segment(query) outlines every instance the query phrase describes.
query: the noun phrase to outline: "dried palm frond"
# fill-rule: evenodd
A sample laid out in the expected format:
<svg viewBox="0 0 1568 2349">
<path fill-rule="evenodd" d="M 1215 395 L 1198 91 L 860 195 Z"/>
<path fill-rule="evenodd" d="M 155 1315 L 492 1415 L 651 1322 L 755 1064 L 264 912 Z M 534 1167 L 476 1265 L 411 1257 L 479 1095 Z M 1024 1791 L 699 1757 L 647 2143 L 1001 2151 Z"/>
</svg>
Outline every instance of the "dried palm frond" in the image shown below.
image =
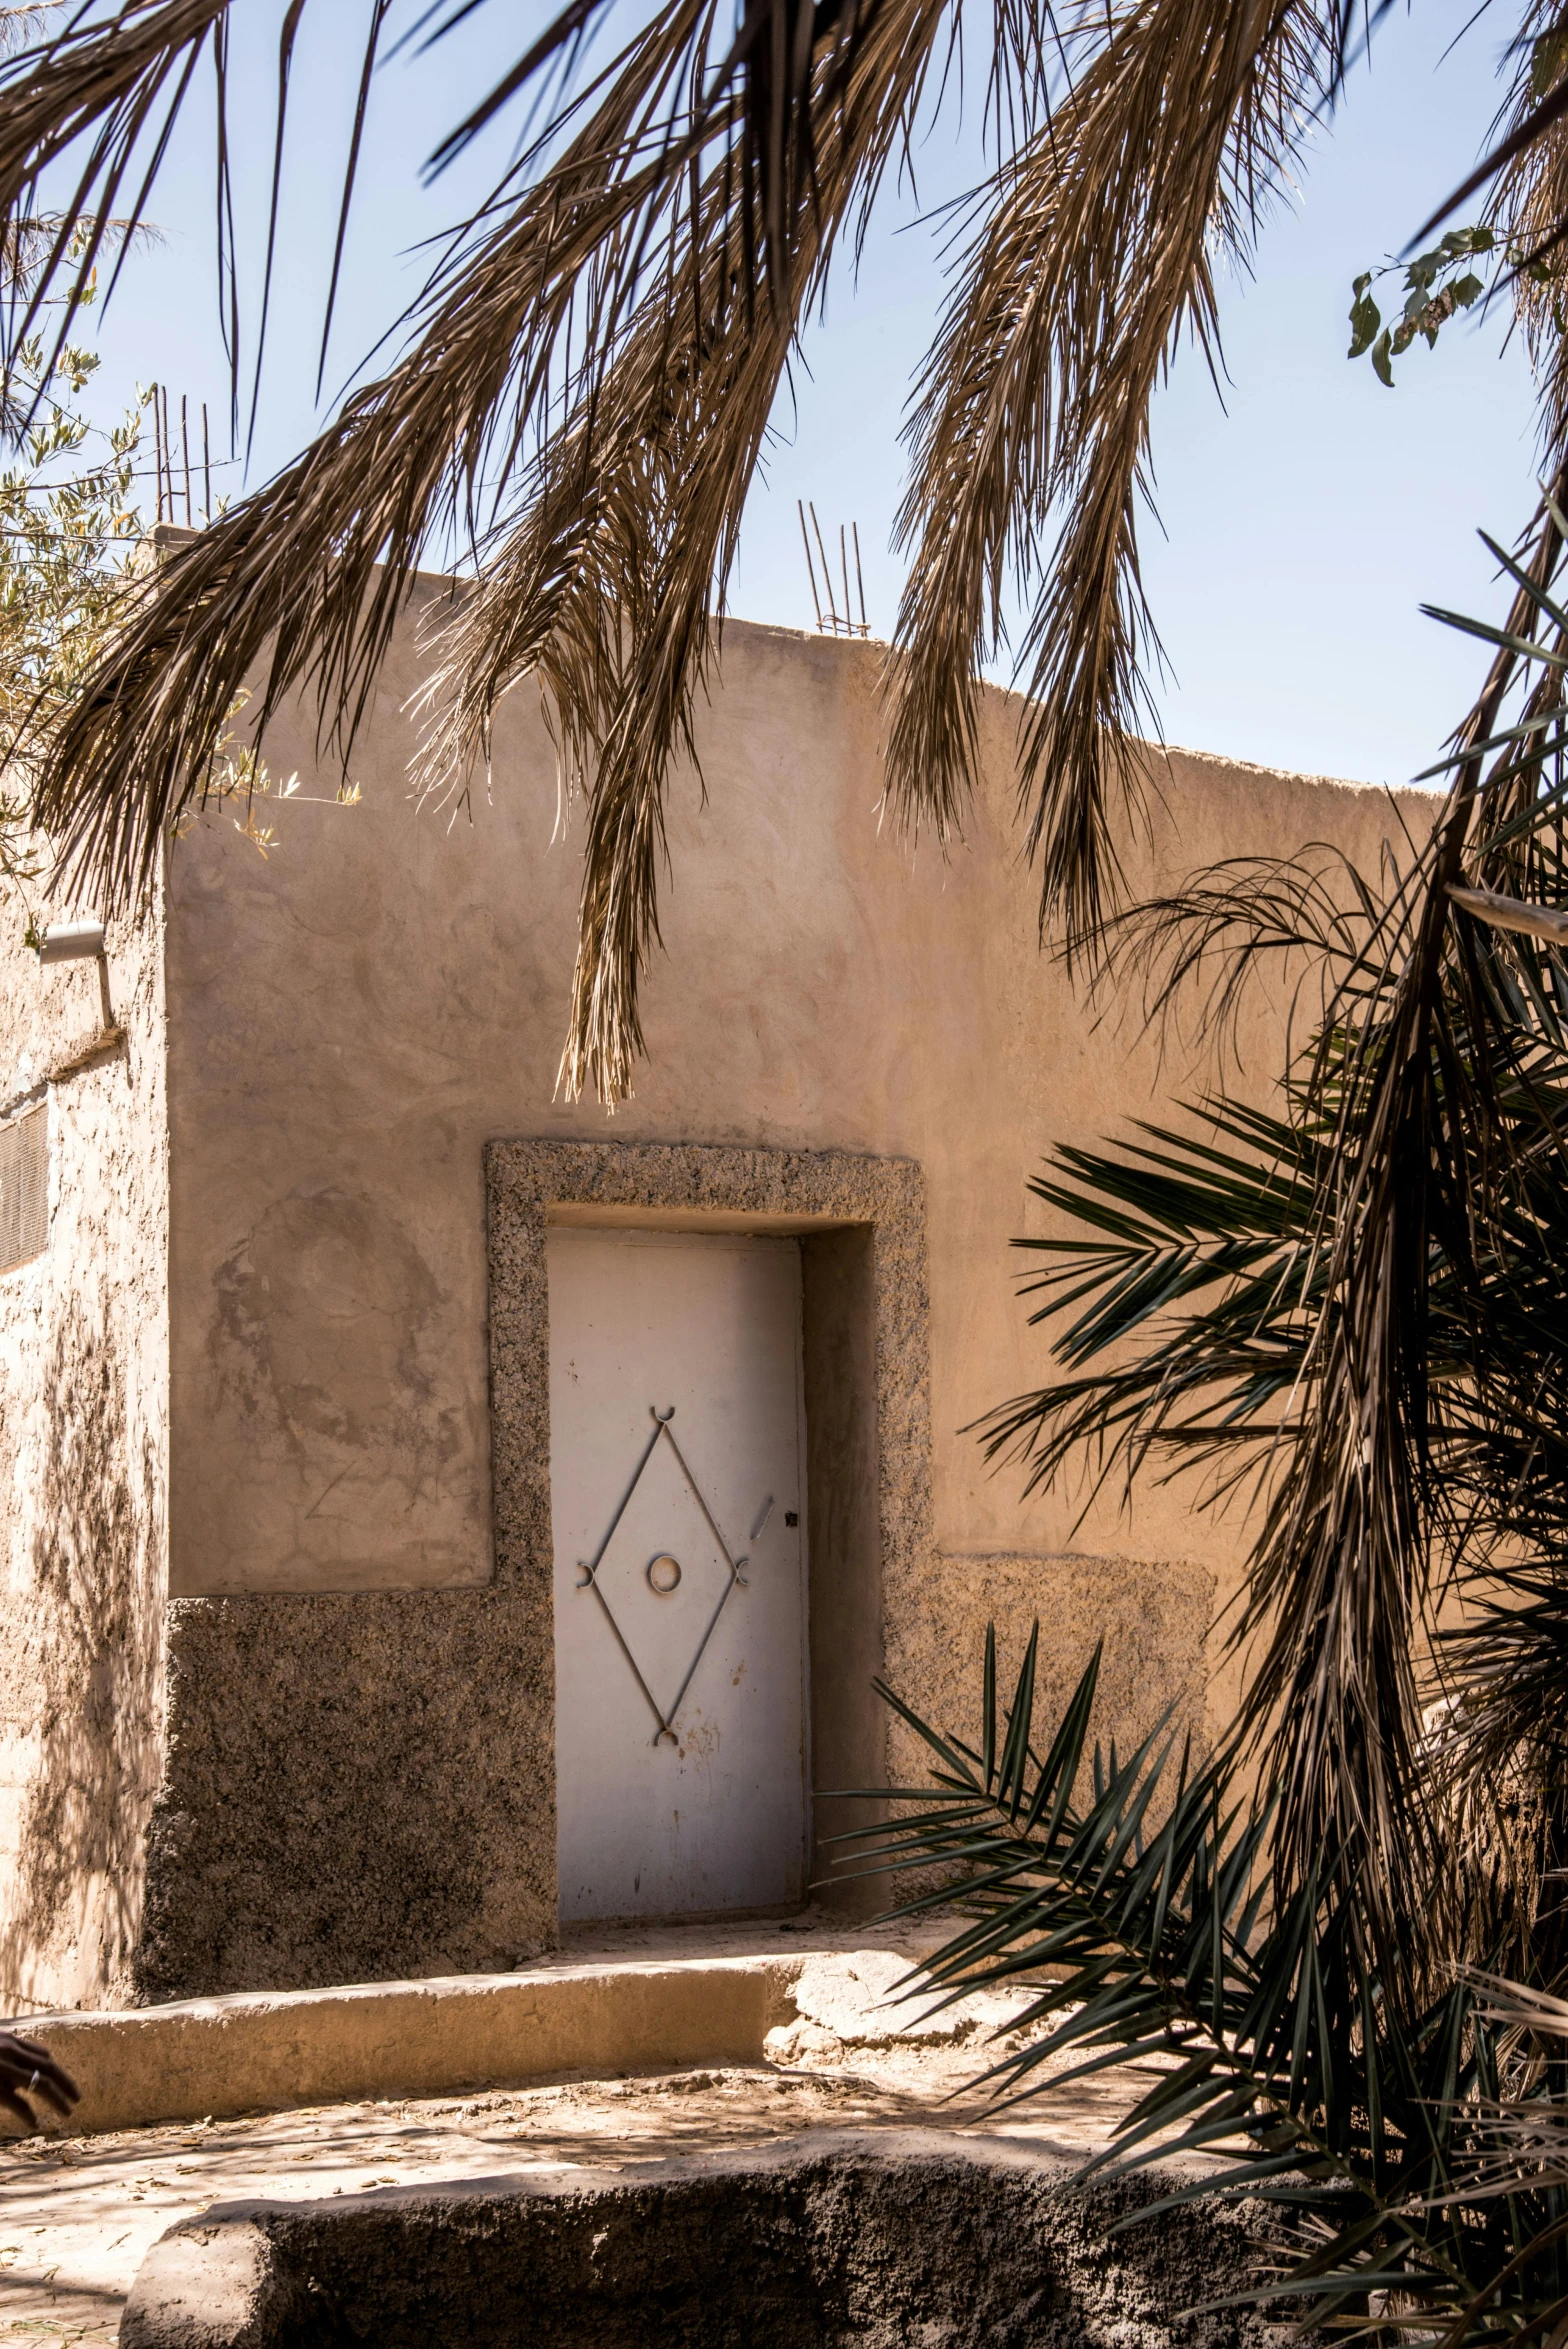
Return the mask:
<svg viewBox="0 0 1568 2349">
<path fill-rule="evenodd" d="M 1231 858 L 1187 878 L 1175 894 L 1142 900 L 1108 920 L 1101 959 L 1085 992 L 1099 1015 L 1155 1033 L 1162 1048 L 1174 1030 L 1191 1049 L 1214 1052 L 1219 1063 L 1236 1049 L 1239 1017 L 1259 977 L 1270 971 L 1287 989 L 1284 1064 L 1294 1065 L 1293 1038 L 1317 1034 L 1338 991 L 1376 963 L 1407 914 L 1409 892 L 1419 885 L 1420 845 L 1411 837 L 1395 802 L 1390 802 L 1398 839 L 1385 840 L 1378 872 L 1364 875 L 1347 853 L 1330 843 L 1309 842 L 1291 856 Z"/>
<path fill-rule="evenodd" d="M 378 382 L 361 389 L 304 455 L 172 558 L 149 585 L 70 736 L 57 742 L 40 791 L 39 818 L 112 903 L 150 875 L 162 835 L 197 792 L 232 696 L 266 656 L 262 727 L 283 696 L 301 683 L 316 689 L 333 739 L 346 751 L 431 533 L 473 511 L 492 463 L 505 471 L 526 454 L 530 427 L 559 395 L 558 353 L 574 322 L 587 339 L 589 379 L 609 364 L 596 345 L 617 342 L 632 289 L 601 265 L 607 248 L 628 277 L 648 227 L 638 208 L 665 179 L 665 112 L 711 10 L 688 0 L 634 44 L 551 169 L 444 265 L 424 298 L 410 354 Z M 93 779 L 116 773 L 113 795 Z"/>
<path fill-rule="evenodd" d="M 947 833 L 958 826 L 977 774 L 978 676 L 1002 638 L 1008 578 L 1038 582 L 1017 665 L 1030 697 L 1020 722 L 1020 795 L 1041 873 L 1041 927 L 1061 921 L 1070 937 L 1098 934 L 1114 884 L 1117 839 L 1140 800 L 1138 731 L 1154 722 L 1144 674 L 1157 649 L 1139 581 L 1136 514 L 1147 492 L 1148 408 L 1181 334 L 1190 329 L 1213 369 L 1218 362 L 1212 270 L 1216 253 L 1246 261 L 1263 205 L 1335 88 L 1342 66 L 1340 8 L 1291 0 L 1244 8 L 1179 0 L 1139 0 L 1076 17 L 1064 34 L 1073 74 L 1068 92 L 1025 148 L 1000 169 L 923 373 L 910 429 L 914 472 L 898 528 L 913 553 L 891 660 L 890 788 L 906 815 Z M 1066 510 L 1053 552 L 1041 545 Z"/>
<path fill-rule="evenodd" d="M 717 11 L 689 0 L 659 16 L 576 104 L 563 146 L 503 193 L 440 271 L 416 314 L 409 357 L 357 395 L 302 459 L 171 560 L 147 591 L 74 727 L 50 748 L 38 816 L 108 902 L 146 882 L 161 837 L 202 782 L 232 692 L 264 660 L 260 725 L 296 685 L 317 693 L 336 744 L 346 751 L 430 534 L 444 525 L 479 537 L 494 569 L 475 594 L 461 597 L 436 703 L 435 762 L 481 748 L 495 697 L 528 665 L 547 679 L 568 758 L 595 771 L 570 1082 L 590 1075 L 608 1101 L 625 1091 L 637 1041 L 636 974 L 652 928 L 664 776 L 688 729 L 745 495 L 802 305 L 820 285 L 842 226 L 866 206 L 907 131 L 951 19 L 943 0 L 883 0 L 821 19 L 810 48 L 809 105 L 781 101 L 795 159 L 757 152 L 755 75 L 776 72 L 755 25 L 711 73 Z M 777 177 L 784 164 L 794 215 L 778 242 Z"/>
<path fill-rule="evenodd" d="M 43 28 L 43 37 L 0 60 L 0 220 L 13 225 L 51 210 L 57 226 L 47 254 L 22 296 L 8 302 L 0 354 L 8 373 L 17 350 L 33 331 L 44 303 L 65 289 L 57 338 L 63 345 L 104 248 L 107 222 L 122 211 L 133 224 L 140 223 L 148 190 L 204 50 L 211 44 L 222 90 L 224 64 L 222 42 L 229 0 L 125 0 L 111 20 L 93 19 L 80 9 Z M 75 180 L 64 201 L 45 207 L 39 200 L 41 182 L 56 165 Z M 219 137 L 218 218 L 225 219 L 229 200 L 226 141 Z M 139 183 L 131 177 L 138 155 L 150 144 L 152 161 L 142 163 Z"/>
<path fill-rule="evenodd" d="M 594 774 L 582 940 L 565 1076 L 618 1098 L 638 1046 L 637 977 L 652 936 L 665 774 L 689 736 L 741 512 L 797 323 L 819 291 L 843 224 L 858 218 L 912 125 L 934 56 L 958 35 L 955 0 L 752 0 L 733 34 L 715 6 L 675 0 L 580 94 L 549 78 L 578 57 L 610 0 L 573 0 L 436 152 L 444 162 L 523 90 L 552 88 L 534 144 L 452 250 L 410 318 L 407 357 L 359 392 L 296 464 L 163 569 L 49 769 L 38 809 L 106 897 L 146 883 L 155 841 L 195 792 L 236 686 L 262 662 L 261 726 L 287 691 L 310 689 L 339 748 L 350 742 L 416 564 L 442 532 L 467 537 L 492 572 L 459 610 L 443 667 L 435 760 L 481 745 L 495 693 L 530 664 L 547 685 L 568 762 Z M 977 370 L 993 383 L 992 421 L 1042 358 L 1053 420 L 1012 510 L 947 527 L 932 507 L 900 669 L 929 718 L 897 725 L 894 774 L 908 807 L 954 818 L 973 717 L 952 677 L 975 650 L 970 612 L 1007 539 L 1027 570 L 1045 503 L 1070 496 L 1069 528 L 1024 648 L 1046 706 L 1023 745 L 1047 910 L 1091 927 L 1103 909 L 1143 653 L 1133 520 L 1149 395 L 1183 319 L 1213 340 L 1206 235 L 1244 251 L 1259 201 L 1340 69 L 1338 7 L 1286 0 L 1250 10 L 1165 0 L 1028 9 L 998 0 L 990 32 L 994 120 L 1024 147 L 1002 162 L 981 261 L 925 382 L 931 415 Z M 73 150 L 78 176 L 62 220 L 98 218 L 123 194 L 134 221 L 148 193 L 132 162 L 163 143 L 203 57 L 213 65 L 228 156 L 226 0 L 127 0 L 108 18 L 79 19 L 0 71 L 0 216 Z M 1038 230 L 1031 334 L 998 351 L 989 295 L 1024 276 Z M 345 186 L 347 206 L 386 9 L 373 0 Z M 304 0 L 294 0 L 280 34 L 274 209 L 291 63 Z M 37 289 L 80 282 L 63 229 Z M 1071 73 L 1055 122 L 1042 118 L 1049 60 Z M 658 551 L 658 599 L 615 550 Z M 949 501 L 968 460 L 959 452 L 924 487 Z M 991 467 L 1021 460 L 1040 430 L 1025 419 Z M 633 492 L 649 497 L 649 515 L 616 532 Z M 541 594 L 559 607 L 562 635 L 543 628 Z"/>
<path fill-rule="evenodd" d="M 57 17 L 64 0 L 34 0 L 34 4 L 0 6 L 0 55 L 11 52 L 38 41 Z"/>
</svg>

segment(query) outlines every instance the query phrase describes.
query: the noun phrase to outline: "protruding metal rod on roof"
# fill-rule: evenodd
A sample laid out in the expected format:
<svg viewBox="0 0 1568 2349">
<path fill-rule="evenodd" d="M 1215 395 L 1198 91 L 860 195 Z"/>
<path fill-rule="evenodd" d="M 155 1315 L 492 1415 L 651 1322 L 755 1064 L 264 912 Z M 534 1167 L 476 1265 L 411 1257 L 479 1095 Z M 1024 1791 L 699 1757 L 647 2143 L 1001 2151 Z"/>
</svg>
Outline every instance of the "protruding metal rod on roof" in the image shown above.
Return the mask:
<svg viewBox="0 0 1568 2349">
<path fill-rule="evenodd" d="M 809 537 L 807 530 L 804 506 L 797 498 L 797 509 L 807 561 L 818 631 L 822 632 L 824 625 Z"/>
<path fill-rule="evenodd" d="M 822 568 L 825 594 L 827 598 L 827 613 L 826 626 L 832 632 L 837 633 L 837 615 L 831 578 L 831 570 L 813 501 L 807 502 Z"/>
<path fill-rule="evenodd" d="M 839 525 L 839 557 L 837 581 L 814 501 L 796 501 L 819 632 L 842 636 L 867 638 L 869 634 L 858 524 Z M 852 587 L 848 559 L 851 542 L 856 562 Z M 817 573 L 819 561 L 821 570 L 820 593 Z M 859 618 L 854 617 L 858 599 Z"/>
</svg>

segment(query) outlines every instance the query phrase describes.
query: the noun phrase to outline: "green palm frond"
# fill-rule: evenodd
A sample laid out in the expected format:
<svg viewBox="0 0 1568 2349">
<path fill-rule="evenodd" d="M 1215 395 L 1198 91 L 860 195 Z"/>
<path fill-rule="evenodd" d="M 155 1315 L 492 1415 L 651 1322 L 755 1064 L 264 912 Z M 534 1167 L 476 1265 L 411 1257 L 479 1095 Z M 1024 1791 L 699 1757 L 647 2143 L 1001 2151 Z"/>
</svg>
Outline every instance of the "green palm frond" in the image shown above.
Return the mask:
<svg viewBox="0 0 1568 2349">
<path fill-rule="evenodd" d="M 985 1987 L 1029 1988 L 1033 2001 L 1006 2029 L 1025 2040 L 983 2075 L 998 2100 L 1045 2096 L 1110 2067 L 1138 2063 L 1142 2080 L 1088 2170 L 1138 2168 L 1180 2152 L 1210 2155 L 1212 2165 L 1172 2193 L 1255 2196 L 1278 2211 L 1273 2265 L 1257 2293 L 1295 2299 L 1314 2323 L 1365 2310 L 1368 2291 L 1397 2295 L 1414 2330 L 1448 2322 L 1510 2256 L 1521 2209 L 1478 2217 L 1448 2194 L 1453 2170 L 1478 2152 L 1497 2085 L 1495 2037 L 1466 1981 L 1412 2007 L 1361 1964 L 1354 1903 L 1332 1870 L 1316 1871 L 1285 1900 L 1267 1868 L 1269 1811 L 1246 1803 L 1234 1745 L 1200 1762 L 1162 1726 L 1125 1760 L 1087 1745 L 1099 1658 L 1092 1658 L 1043 1757 L 1033 1743 L 1035 1628 L 1009 1707 L 997 1704 L 994 1635 L 988 1635 L 978 1745 L 929 1726 L 880 1683 L 880 1693 L 928 1749 L 930 1786 L 859 1790 L 893 1811 L 892 1822 L 856 1832 L 843 1865 L 862 1873 L 938 1870 L 894 1915 L 919 1914 L 957 1901 L 970 1919 L 911 1978 L 909 1997 L 938 1986 L 944 2003 Z"/>
<path fill-rule="evenodd" d="M 1459 2344 L 1521 2339 L 1548 2321 L 1565 2293 L 1562 2109 L 1540 2098 L 1542 2037 L 1563 2028 L 1561 2007 L 1521 2013 L 1522 1992 L 1473 1971 L 1423 1999 L 1366 1969 L 1352 1886 L 1333 1868 L 1316 1870 L 1286 1899 L 1268 1870 L 1269 1812 L 1243 1795 L 1235 1743 L 1201 1761 L 1162 1724 L 1125 1760 L 1087 1744 L 1100 1657 L 1092 1658 L 1043 1756 L 1034 1741 L 1035 1626 L 1009 1706 L 998 1703 L 994 1632 L 987 1635 L 977 1743 L 933 1728 L 879 1682 L 879 1693 L 926 1747 L 930 1785 L 854 1790 L 893 1816 L 838 1840 L 852 1847 L 839 1864 L 861 1875 L 918 1873 L 922 1888 L 891 1913 L 903 1917 L 957 1905 L 969 1919 L 905 1982 L 927 2012 L 986 1987 L 1034 1994 L 1005 2029 L 1014 2042 L 981 2079 L 1000 2104 L 1042 2098 L 1117 2066 L 1139 2067 L 1108 2142 L 1083 2172 L 1133 2170 L 1184 2152 L 1208 2160 L 1151 2209 L 1198 2196 L 1245 2196 L 1265 2214 L 1256 2299 L 1290 2301 L 1304 2324 L 1364 2328 L 1375 2295 L 1377 2329 Z"/>
</svg>

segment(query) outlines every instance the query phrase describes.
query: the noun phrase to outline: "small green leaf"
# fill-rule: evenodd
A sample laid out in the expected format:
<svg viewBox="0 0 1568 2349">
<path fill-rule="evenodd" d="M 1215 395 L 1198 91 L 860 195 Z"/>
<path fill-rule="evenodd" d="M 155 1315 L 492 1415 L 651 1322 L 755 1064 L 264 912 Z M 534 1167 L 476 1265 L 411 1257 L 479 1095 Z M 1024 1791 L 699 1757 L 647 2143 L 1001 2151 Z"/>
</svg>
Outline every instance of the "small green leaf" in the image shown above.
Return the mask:
<svg viewBox="0 0 1568 2349">
<path fill-rule="evenodd" d="M 1355 297 L 1349 315 L 1352 331 L 1352 340 L 1347 356 L 1353 360 L 1368 350 L 1381 328 L 1381 314 L 1377 304 L 1366 290 L 1372 281 L 1370 272 L 1356 279 L 1354 289 Z"/>
<path fill-rule="evenodd" d="M 1446 263 L 1468 254 L 1490 251 L 1496 243 L 1494 232 L 1488 227 L 1480 225 L 1451 231 L 1442 238 L 1438 251 Z"/>
<path fill-rule="evenodd" d="M 1388 388 L 1394 388 L 1390 351 L 1390 333 L 1385 328 L 1374 344 L 1371 351 L 1371 363 L 1380 381 Z"/>
</svg>

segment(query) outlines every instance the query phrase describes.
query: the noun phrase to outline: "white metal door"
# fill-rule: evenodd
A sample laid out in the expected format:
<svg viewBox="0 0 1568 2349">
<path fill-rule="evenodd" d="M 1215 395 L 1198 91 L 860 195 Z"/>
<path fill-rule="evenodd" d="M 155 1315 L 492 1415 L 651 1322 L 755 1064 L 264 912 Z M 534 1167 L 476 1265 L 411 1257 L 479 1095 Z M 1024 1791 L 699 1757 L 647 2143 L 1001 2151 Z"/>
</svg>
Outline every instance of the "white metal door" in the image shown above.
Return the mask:
<svg viewBox="0 0 1568 2349">
<path fill-rule="evenodd" d="M 548 1234 L 559 1888 L 562 1920 L 713 1913 L 788 1905 L 803 1897 L 805 1856 L 805 1665 L 800 1253 L 793 1240 L 566 1228 Z"/>
</svg>

